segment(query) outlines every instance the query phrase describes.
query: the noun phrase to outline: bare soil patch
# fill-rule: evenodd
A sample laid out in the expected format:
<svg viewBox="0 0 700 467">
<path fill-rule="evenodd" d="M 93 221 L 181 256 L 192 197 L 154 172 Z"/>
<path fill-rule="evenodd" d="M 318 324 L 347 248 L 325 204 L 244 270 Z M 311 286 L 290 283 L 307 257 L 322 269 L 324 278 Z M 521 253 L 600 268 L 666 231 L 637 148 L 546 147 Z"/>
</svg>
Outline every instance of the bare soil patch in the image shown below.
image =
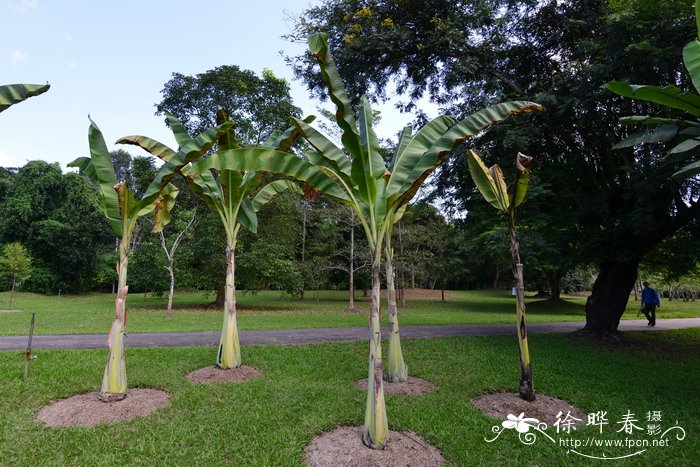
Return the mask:
<svg viewBox="0 0 700 467">
<path fill-rule="evenodd" d="M 197 384 L 224 383 L 225 382 L 244 382 L 261 376 L 261 372 L 254 368 L 249 366 L 243 365 L 234 369 L 221 369 L 215 366 L 209 366 L 190 373 L 187 376 L 188 381 Z"/>
<path fill-rule="evenodd" d="M 517 416 L 522 413 L 527 417 L 536 419 L 550 426 L 557 421 L 557 416 L 561 411 L 563 420 L 567 413 L 579 420 L 572 424 L 586 423 L 586 415 L 583 411 L 563 400 L 540 394 L 536 394 L 536 399 L 531 402 L 524 401 L 517 393 L 507 392 L 496 392 L 482 395 L 472 400 L 473 404 L 486 415 L 502 421 L 506 420 L 509 414 Z"/>
<path fill-rule="evenodd" d="M 0 313 L 14 313 L 19 312 L 22 310 L 0 310 Z"/>
<path fill-rule="evenodd" d="M 429 393 L 435 389 L 435 385 L 432 383 L 417 377 L 409 376 L 408 381 L 397 383 L 385 381 L 383 383 L 384 391 L 387 392 L 411 396 L 423 395 Z M 360 389 L 367 390 L 367 378 L 357 381 L 357 385 Z"/>
<path fill-rule="evenodd" d="M 317 436 L 305 450 L 306 454 L 305 458 L 306 464 L 313 467 L 330 466 L 350 466 L 354 467 L 387 466 L 438 466 L 444 464 L 444 459 L 438 450 L 426 442 L 421 436 L 411 432 L 390 432 L 384 450 L 376 450 L 366 447 L 361 440 L 363 427 L 338 427 L 334 431 Z"/>
<path fill-rule="evenodd" d="M 99 398 L 97 392 L 73 396 L 69 398 L 57 401 L 41 409 L 37 414 L 37 418 L 45 424 L 52 427 L 85 426 L 92 426 L 103 423 L 111 423 L 149 415 L 156 410 L 170 405 L 170 397 L 168 393 L 162 390 L 137 388 L 128 390 L 126 399 L 116 402 L 102 402 Z"/>
</svg>

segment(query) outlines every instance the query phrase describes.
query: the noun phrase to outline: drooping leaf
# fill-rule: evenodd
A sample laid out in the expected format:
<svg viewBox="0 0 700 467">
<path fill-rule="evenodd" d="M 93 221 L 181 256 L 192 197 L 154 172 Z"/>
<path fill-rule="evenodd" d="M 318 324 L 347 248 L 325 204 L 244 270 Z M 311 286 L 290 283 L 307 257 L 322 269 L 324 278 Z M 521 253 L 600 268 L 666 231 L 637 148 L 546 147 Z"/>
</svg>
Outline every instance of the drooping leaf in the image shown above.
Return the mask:
<svg viewBox="0 0 700 467">
<path fill-rule="evenodd" d="M 683 59 L 685 66 L 689 73 L 694 86 L 697 92 L 700 93 L 700 42 L 696 37 L 683 48 Z"/>
<path fill-rule="evenodd" d="M 138 146 L 158 158 L 167 162 L 171 160 L 173 156 L 177 153 L 163 143 L 147 137 L 139 135 L 132 135 L 123 137 L 116 141 L 116 144 L 126 144 Z"/>
<path fill-rule="evenodd" d="M 152 232 L 155 233 L 161 232 L 165 226 L 171 221 L 171 212 L 175 204 L 177 196 L 179 192 L 178 188 L 174 184 L 169 184 L 164 187 L 155 203 L 155 216 Z"/>
<path fill-rule="evenodd" d="M 10 85 L 4 85 L 0 86 L 0 113 L 11 106 L 29 98 L 39 95 L 45 92 L 50 88 L 49 84 L 42 85 L 34 84 L 14 84 Z"/>
<path fill-rule="evenodd" d="M 531 178 L 531 166 L 533 162 L 533 158 L 520 153 L 516 157 L 516 179 L 509 189 L 508 191 L 510 199 L 510 209 L 513 210 L 519 206 L 524 200 L 526 196 Z"/>
<path fill-rule="evenodd" d="M 255 212 L 258 212 L 262 207 L 268 203 L 277 195 L 288 190 L 301 195 L 302 191 L 298 185 L 292 181 L 282 179 L 284 180 L 276 180 L 264 186 L 255 196 L 252 200 L 252 206 Z"/>
<path fill-rule="evenodd" d="M 314 166 L 308 162 L 296 156 L 284 152 L 259 148 L 241 148 L 233 150 L 219 151 L 193 164 L 191 174 L 198 174 L 210 169 L 223 170 L 244 170 L 274 173 L 288 176 L 304 182 L 327 195 L 340 199 L 349 200 L 348 196 L 326 175 L 321 172 Z"/>
<path fill-rule="evenodd" d="M 700 127 L 700 123 L 687 120 L 655 117 L 646 115 L 647 116 L 629 116 L 620 118 L 620 122 L 625 125 L 634 125 L 638 124 L 658 126 L 659 125 L 675 125 L 683 128 L 688 127 Z"/>
<path fill-rule="evenodd" d="M 644 101 L 651 102 L 687 112 L 697 117 L 700 117 L 700 97 L 696 94 L 685 92 L 675 86 L 671 85 L 664 87 L 645 85 L 632 85 L 623 82 L 613 81 L 606 85 L 607 89 L 619 95 L 630 98 Z"/>
<path fill-rule="evenodd" d="M 250 199 L 246 197 L 247 198 L 243 198 L 241 204 L 239 208 L 238 213 L 236 220 L 241 225 L 253 233 L 257 233 L 258 221 L 256 211 L 254 208 Z"/>
<path fill-rule="evenodd" d="M 488 169 L 478 154 L 471 150 L 468 152 L 468 160 L 469 170 L 477 188 L 487 202 L 500 211 L 504 212 L 502 204 L 498 198 L 497 188 L 496 183 Z"/>
<path fill-rule="evenodd" d="M 699 146 L 700 146 L 700 136 L 695 138 L 687 139 L 674 147 L 668 151 L 668 154 L 678 154 L 687 152 L 692 150 Z"/>
<path fill-rule="evenodd" d="M 613 146 L 613 149 L 617 149 L 635 146 L 644 143 L 652 143 L 669 141 L 677 135 L 679 128 L 675 125 L 663 125 L 650 131 L 644 130 L 640 130 L 630 135 Z"/>
<path fill-rule="evenodd" d="M 700 161 L 697 161 L 686 166 L 681 169 L 673 174 L 673 178 L 680 181 L 687 180 L 700 174 Z"/>
<path fill-rule="evenodd" d="M 510 200 L 508 195 L 508 191 L 501 168 L 497 164 L 492 166 L 488 169 L 491 176 L 495 183 L 495 191 L 497 199 L 500 205 L 499 210 L 503 212 L 510 212 Z"/>
</svg>

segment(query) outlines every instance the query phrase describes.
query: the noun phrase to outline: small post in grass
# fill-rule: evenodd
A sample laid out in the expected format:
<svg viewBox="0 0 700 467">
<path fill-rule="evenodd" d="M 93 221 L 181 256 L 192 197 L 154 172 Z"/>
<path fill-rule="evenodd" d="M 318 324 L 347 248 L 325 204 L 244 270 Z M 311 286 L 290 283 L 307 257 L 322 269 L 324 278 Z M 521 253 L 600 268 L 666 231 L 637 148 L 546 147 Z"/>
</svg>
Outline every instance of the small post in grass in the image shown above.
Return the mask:
<svg viewBox="0 0 700 467">
<path fill-rule="evenodd" d="M 31 359 L 32 345 L 33 335 L 35 323 L 35 313 L 33 310 L 30 326 L 28 341 L 28 345 L 25 354 L 25 360 L 24 379 L 28 379 L 30 361 Z"/>
</svg>

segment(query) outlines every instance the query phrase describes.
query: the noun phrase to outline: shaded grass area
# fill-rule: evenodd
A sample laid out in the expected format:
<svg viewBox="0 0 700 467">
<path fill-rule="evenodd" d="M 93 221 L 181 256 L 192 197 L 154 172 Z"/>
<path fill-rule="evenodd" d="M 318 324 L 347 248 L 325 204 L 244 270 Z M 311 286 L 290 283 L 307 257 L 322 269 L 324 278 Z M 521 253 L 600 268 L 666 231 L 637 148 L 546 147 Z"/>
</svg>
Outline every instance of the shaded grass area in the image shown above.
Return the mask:
<svg viewBox="0 0 700 467">
<path fill-rule="evenodd" d="M 164 389 L 172 394 L 172 405 L 146 418 L 90 428 L 47 428 L 34 419 L 34 413 L 50 401 L 97 389 L 104 363 L 105 351 L 42 351 L 32 365 L 30 382 L 22 381 L 22 358 L 15 352 L 0 352 L 0 464 L 12 465 L 84 465 L 300 465 L 303 461 L 303 449 L 313 437 L 338 425 L 361 425 L 366 395 L 355 388 L 355 381 L 367 376 L 366 343 L 301 346 L 244 346 L 243 361 L 263 371 L 263 377 L 242 384 L 192 385 L 183 378 L 189 371 L 212 364 L 214 348 L 128 349 L 127 361 L 130 386 Z M 684 441 L 670 439 L 667 447 L 649 448 L 645 453 L 614 465 L 700 465 L 700 395 L 696 389 L 700 376 L 700 329 L 678 331 L 626 334 L 621 345 L 592 342 L 576 335 L 540 335 L 529 338 L 535 367 L 535 391 L 567 400 L 587 413 L 607 410 L 610 424 L 601 436 L 595 427 L 580 427 L 570 438 L 625 439 L 615 423 L 629 410 L 644 428 L 648 411 L 660 411 L 664 428 L 677 422 L 687 431 Z M 436 383 L 438 389 L 429 395 L 412 398 L 387 393 L 387 407 L 390 429 L 416 431 L 438 448 L 452 465 L 590 465 L 592 461 L 575 455 L 541 437 L 529 447 L 518 441 L 515 430 L 507 430 L 491 445 L 484 440 L 493 437 L 491 429 L 502 422 L 483 416 L 469 401 L 483 392 L 516 388 L 518 379 L 517 344 L 514 337 L 464 337 L 405 341 L 404 350 L 411 373 Z M 601 448 L 584 452 L 612 457 L 632 452 L 624 448 Z M 546 431 L 556 438 L 556 433 L 551 427 Z"/>
<path fill-rule="evenodd" d="M 240 329 L 281 329 L 366 326 L 369 306 L 368 298 L 359 293 L 356 302 L 357 312 L 347 312 L 347 291 L 320 291 L 316 302 L 315 292 L 308 292 L 304 301 L 284 295 L 276 291 L 262 291 L 256 294 L 238 293 Z M 37 311 L 36 334 L 107 333 L 113 319 L 114 295 L 96 293 L 74 296 L 51 297 L 35 294 L 21 293 L 16 296 L 13 308 L 21 311 L 16 313 L 0 313 L 0 335 L 27 335 L 31 311 Z M 447 291 L 444 303 L 440 299 L 440 291 L 408 291 L 408 306 L 400 309 L 400 324 L 407 325 L 509 324 L 515 321 L 514 300 L 507 291 Z M 145 332 L 215 331 L 221 328 L 222 309 L 210 305 L 215 296 L 199 292 L 180 292 L 175 295 L 174 317 L 170 319 L 165 318 L 166 299 L 133 293 L 127 300 L 129 332 Z M 585 321 L 585 297 L 569 297 L 557 302 L 531 297 L 527 301 L 528 322 Z M 664 301 L 658 312 L 658 318 L 700 317 L 700 302 Z M 623 319 L 635 319 L 639 306 L 638 302 L 631 301 Z M 0 293 L 0 309 L 7 301 L 7 293 Z"/>
</svg>

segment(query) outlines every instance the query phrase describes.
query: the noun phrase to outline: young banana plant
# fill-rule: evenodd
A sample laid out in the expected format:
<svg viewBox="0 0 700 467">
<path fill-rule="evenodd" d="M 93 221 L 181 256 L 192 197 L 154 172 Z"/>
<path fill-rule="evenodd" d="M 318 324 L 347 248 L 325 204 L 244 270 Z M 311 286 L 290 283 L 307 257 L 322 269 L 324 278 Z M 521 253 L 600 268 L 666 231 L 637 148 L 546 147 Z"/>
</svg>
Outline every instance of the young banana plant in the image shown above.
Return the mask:
<svg viewBox="0 0 700 467">
<path fill-rule="evenodd" d="M 0 86 L 0 113 L 11 106 L 27 99 L 31 97 L 36 96 L 45 92 L 49 89 L 50 85 L 26 84 L 15 84 L 11 85 L 4 85 Z"/>
<path fill-rule="evenodd" d="M 363 441 L 368 447 L 382 449 L 389 433 L 384 401 L 380 319 L 380 269 L 384 246 L 393 225 L 426 178 L 443 162 L 455 146 L 492 124 L 515 114 L 542 108 L 532 102 L 514 102 L 499 104 L 476 113 L 459 122 L 448 117 L 438 117 L 411 137 L 410 130 L 405 130 L 389 171 L 379 153 L 379 141 L 372 127 L 373 115 L 369 101 L 365 98 L 361 99 L 356 118 L 329 50 L 326 35 L 320 34 L 309 37 L 309 48 L 319 63 L 323 79 L 329 91 L 329 95 L 336 108 L 336 121 L 342 133 L 342 149 L 303 120 L 294 119 L 294 127 L 312 148 L 306 154 L 308 162 L 290 155 L 284 156 L 279 154 L 266 159 L 240 150 L 218 153 L 211 157 L 226 158 L 230 164 L 237 160 L 240 167 L 280 173 L 302 180 L 331 199 L 352 206 L 366 234 L 372 254 L 372 290 L 369 321 L 370 333 L 369 345 L 368 390 Z M 405 365 L 399 351 L 389 353 L 396 362 L 397 373 L 405 373 Z M 398 341 L 398 322 L 394 312 L 393 340 Z"/>
<path fill-rule="evenodd" d="M 519 245 L 515 223 L 515 215 L 516 209 L 523 201 L 527 192 L 531 176 L 532 158 L 519 153 L 515 160 L 516 174 L 514 182 L 507 188 L 502 171 L 497 164 L 488 169 L 476 152 L 470 151 L 468 157 L 469 170 L 478 189 L 486 201 L 506 217 L 508 223 L 514 275 L 516 282 L 517 300 L 516 304 L 518 344 L 519 342 L 521 375 L 519 390 L 520 397 L 527 401 L 533 401 L 535 397 L 526 328 L 526 310 L 524 300 L 524 286 L 523 265 L 520 258 Z"/>
<path fill-rule="evenodd" d="M 118 276 L 118 290 L 115 308 L 115 317 L 108 338 L 108 356 L 99 397 L 104 401 L 120 400 L 126 397 L 127 387 L 125 359 L 124 354 L 127 318 L 126 301 L 128 292 L 127 277 L 128 259 L 130 251 L 132 234 L 139 218 L 155 211 L 154 231 L 160 231 L 170 220 L 170 211 L 173 207 L 179 190 L 169 182 L 175 175 L 172 164 L 164 164 L 140 200 L 136 199 L 132 190 L 125 182 L 118 183 L 108 150 L 101 132 L 95 123 L 91 121 L 89 132 L 89 142 L 91 157 L 81 157 L 70 163 L 68 167 L 77 167 L 84 174 L 98 183 L 102 204 L 102 208 L 114 232 L 121 238 L 117 268 Z"/>
<path fill-rule="evenodd" d="M 288 180 L 277 180 L 259 188 L 265 177 L 265 172 L 229 166 L 226 158 L 217 157 L 216 154 L 202 158 L 203 153 L 196 158 L 183 159 L 176 169 L 185 179 L 190 189 L 204 200 L 207 206 L 219 215 L 226 233 L 226 269 L 224 315 L 221 336 L 215 364 L 222 369 L 231 369 L 239 367 L 242 363 L 237 324 L 237 312 L 235 288 L 235 251 L 238 233 L 242 225 L 253 232 L 257 230 L 257 212 L 276 195 L 286 190 L 301 193 L 300 187 Z M 160 143 L 144 136 L 129 136 L 120 139 L 118 143 L 135 144 L 171 164 L 177 152 Z M 239 149 L 234 136 L 231 124 L 224 113 L 219 111 L 217 136 L 219 151 Z M 181 148 L 187 146 L 192 141 L 180 121 L 167 113 L 168 122 Z M 281 135 L 272 144 L 283 146 L 295 135 Z"/>
</svg>

